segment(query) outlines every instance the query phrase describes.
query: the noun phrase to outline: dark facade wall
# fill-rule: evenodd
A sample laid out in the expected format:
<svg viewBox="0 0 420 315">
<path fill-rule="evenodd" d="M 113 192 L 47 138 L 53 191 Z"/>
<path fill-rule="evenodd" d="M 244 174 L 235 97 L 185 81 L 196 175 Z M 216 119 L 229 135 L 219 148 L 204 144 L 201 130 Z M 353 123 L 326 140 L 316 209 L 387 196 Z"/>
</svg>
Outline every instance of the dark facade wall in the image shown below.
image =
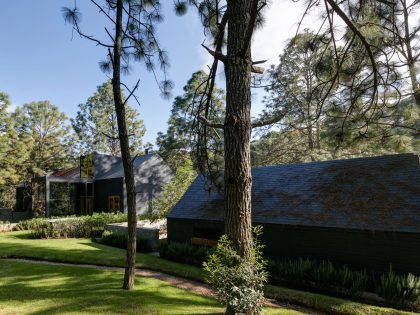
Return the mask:
<svg viewBox="0 0 420 315">
<path fill-rule="evenodd" d="M 262 242 L 267 245 L 265 252 L 267 257 L 274 258 L 308 258 L 320 260 L 325 259 L 337 264 L 346 264 L 355 269 L 361 269 L 365 268 L 378 274 L 388 272 L 391 263 L 394 271 L 398 273 L 413 273 L 420 276 L 420 234 L 392 232 L 380 232 L 326 228 L 270 225 L 264 225 Z"/>
<path fill-rule="evenodd" d="M 420 276 L 420 234 L 392 232 L 380 232 L 326 228 L 292 226 L 264 224 L 262 242 L 265 246 L 265 256 L 272 259 L 295 258 L 308 258 L 318 260 L 328 260 L 338 265 L 346 264 L 355 269 L 362 269 L 379 274 L 387 272 L 391 264 L 394 271 L 398 273 L 412 273 Z M 190 242 L 194 232 L 203 228 L 212 229 L 223 231 L 223 222 L 211 221 L 178 219 L 168 218 L 168 241 L 181 242 Z"/>
<path fill-rule="evenodd" d="M 109 207 L 108 200 L 109 196 L 116 196 L 116 195 L 120 196 L 120 210 L 123 211 L 124 207 L 123 178 L 112 178 L 114 179 L 99 180 L 95 181 L 94 186 L 94 211 L 99 212 L 107 212 Z"/>
<path fill-rule="evenodd" d="M 24 187 L 17 187 L 16 190 L 16 200 L 15 211 L 22 212 L 30 212 L 32 209 L 32 200 L 31 195 L 30 188 L 31 187 L 28 186 Z"/>
<path fill-rule="evenodd" d="M 199 237 L 218 240 L 218 237 L 214 237 L 214 234 L 222 235 L 224 232 L 224 226 L 223 222 L 217 221 L 193 220 L 177 219 L 171 218 L 167 218 L 167 229 L 168 241 L 171 242 L 190 243 L 193 236 Z M 207 231 L 208 235 L 203 234 Z"/>
</svg>

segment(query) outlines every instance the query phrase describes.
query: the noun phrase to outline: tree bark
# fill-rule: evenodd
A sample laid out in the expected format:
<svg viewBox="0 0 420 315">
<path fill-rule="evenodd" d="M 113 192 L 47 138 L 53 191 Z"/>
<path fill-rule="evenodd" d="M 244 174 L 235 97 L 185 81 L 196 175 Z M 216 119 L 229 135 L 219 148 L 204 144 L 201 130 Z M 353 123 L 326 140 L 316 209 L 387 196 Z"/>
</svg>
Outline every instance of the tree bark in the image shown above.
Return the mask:
<svg viewBox="0 0 420 315">
<path fill-rule="evenodd" d="M 113 75 L 112 82 L 115 108 L 116 112 L 120 145 L 122 161 L 124 170 L 125 184 L 127 193 L 128 231 L 127 256 L 124 278 L 123 289 L 130 290 L 134 288 L 135 276 L 136 250 L 136 228 L 137 222 L 136 209 L 135 186 L 133 168 L 133 163 L 130 152 L 128 130 L 127 132 L 125 105 L 122 99 L 120 74 L 121 66 L 122 42 L 122 26 L 123 0 L 117 0 L 115 44 L 113 51 Z"/>
<path fill-rule="evenodd" d="M 225 63 L 226 87 L 226 113 L 224 126 L 225 158 L 225 231 L 239 255 L 243 257 L 249 256 L 252 248 L 251 203 L 251 189 L 252 185 L 250 151 L 251 123 L 251 94 L 250 90 L 252 61 L 249 39 L 247 43 L 247 32 L 253 10 L 253 0 L 231 0 L 226 2 L 229 21 L 227 43 L 227 59 Z"/>
<path fill-rule="evenodd" d="M 419 83 L 417 80 L 417 72 L 415 66 L 415 61 L 413 56 L 413 52 L 411 44 L 411 36 L 409 28 L 409 13 L 407 7 L 406 1 L 404 0 L 402 2 L 403 7 L 404 21 L 404 26 L 405 34 L 404 39 L 406 47 L 407 53 L 407 64 L 409 69 L 409 73 L 412 86 L 413 95 L 417 106 L 420 108 L 420 90 Z"/>
</svg>

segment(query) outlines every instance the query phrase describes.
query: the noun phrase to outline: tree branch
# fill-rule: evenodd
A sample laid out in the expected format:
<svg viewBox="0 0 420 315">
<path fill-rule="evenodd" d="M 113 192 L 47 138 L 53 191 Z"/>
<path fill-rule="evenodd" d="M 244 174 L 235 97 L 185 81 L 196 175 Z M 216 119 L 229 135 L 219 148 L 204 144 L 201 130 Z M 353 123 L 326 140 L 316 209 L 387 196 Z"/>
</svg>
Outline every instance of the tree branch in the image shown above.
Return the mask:
<svg viewBox="0 0 420 315">
<path fill-rule="evenodd" d="M 221 123 L 217 123 L 210 121 L 204 117 L 200 115 L 198 117 L 199 121 L 203 123 L 205 125 L 212 128 L 223 129 L 224 129 L 224 125 Z"/>
<path fill-rule="evenodd" d="M 258 119 L 253 122 L 252 123 L 252 128 L 256 128 L 274 124 L 275 123 L 279 122 L 281 120 L 286 116 L 286 112 L 282 112 L 270 118 L 264 119 Z"/>
<path fill-rule="evenodd" d="M 206 49 L 209 53 L 211 55 L 216 59 L 224 63 L 226 62 L 227 58 L 221 51 L 214 51 L 209 48 L 203 44 L 201 44 L 202 47 Z"/>
</svg>

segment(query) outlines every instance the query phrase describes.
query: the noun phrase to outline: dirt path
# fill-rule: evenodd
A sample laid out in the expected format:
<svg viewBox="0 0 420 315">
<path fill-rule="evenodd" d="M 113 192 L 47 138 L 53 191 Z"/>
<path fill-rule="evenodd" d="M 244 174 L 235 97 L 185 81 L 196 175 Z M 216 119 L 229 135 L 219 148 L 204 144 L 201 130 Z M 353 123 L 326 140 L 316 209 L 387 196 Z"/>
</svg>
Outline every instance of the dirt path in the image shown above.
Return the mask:
<svg viewBox="0 0 420 315">
<path fill-rule="evenodd" d="M 178 288 L 190 291 L 205 296 L 215 297 L 215 292 L 211 289 L 209 285 L 196 281 L 174 276 L 161 272 L 137 268 L 136 273 L 137 274 L 144 277 L 148 277 L 158 279 L 166 282 Z M 104 266 L 84 264 L 57 262 L 42 260 L 18 258 L 1 258 L 1 260 L 10 261 L 24 262 L 36 264 L 48 265 L 69 266 L 101 270 L 124 271 L 124 268 L 120 267 Z M 318 315 L 322 315 L 322 313 L 308 309 L 304 307 L 282 303 L 268 299 L 265 304 L 266 306 L 278 308 L 285 308 L 295 310 L 305 314 Z"/>
</svg>

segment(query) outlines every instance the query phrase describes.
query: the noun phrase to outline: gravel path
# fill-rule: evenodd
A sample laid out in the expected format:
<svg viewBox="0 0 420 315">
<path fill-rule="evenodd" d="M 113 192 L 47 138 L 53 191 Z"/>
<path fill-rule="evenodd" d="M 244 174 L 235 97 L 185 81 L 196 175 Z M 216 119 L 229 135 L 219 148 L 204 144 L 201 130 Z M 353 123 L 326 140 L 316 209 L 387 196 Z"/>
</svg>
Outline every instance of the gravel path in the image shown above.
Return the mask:
<svg viewBox="0 0 420 315">
<path fill-rule="evenodd" d="M 200 282 L 187 279 L 180 277 L 174 276 L 161 272 L 137 268 L 136 273 L 137 274 L 144 277 L 148 277 L 158 279 L 166 282 L 176 287 L 206 296 L 215 297 L 215 292 L 211 289 L 209 285 Z M 28 259 L 20 258 L 1 258 L 1 260 L 10 261 L 24 262 L 36 264 L 49 265 L 69 266 L 102 270 L 124 271 L 124 268 L 120 267 L 104 266 L 84 264 L 57 262 L 45 260 Z M 277 302 L 278 301 L 267 300 L 265 304 L 267 306 L 277 308 L 281 308 L 279 307 L 295 310 L 306 314 L 317 315 L 322 315 L 322 313 L 305 308 L 300 306 Z"/>
</svg>

